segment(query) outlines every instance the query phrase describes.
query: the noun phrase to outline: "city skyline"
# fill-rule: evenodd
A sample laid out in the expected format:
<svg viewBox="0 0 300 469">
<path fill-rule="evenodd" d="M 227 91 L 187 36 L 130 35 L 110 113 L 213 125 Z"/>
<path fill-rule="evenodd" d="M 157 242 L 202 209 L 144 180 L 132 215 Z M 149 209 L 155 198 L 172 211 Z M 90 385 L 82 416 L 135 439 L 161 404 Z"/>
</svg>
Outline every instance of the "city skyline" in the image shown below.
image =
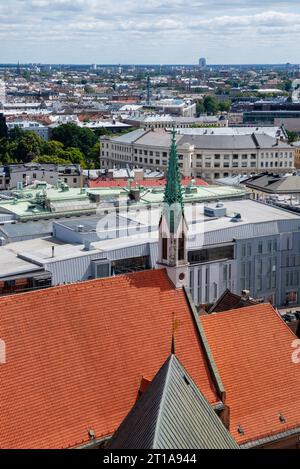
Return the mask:
<svg viewBox="0 0 300 469">
<path fill-rule="evenodd" d="M 155 0 L 142 4 L 136 0 L 124 0 L 112 3 L 105 0 L 55 0 L 51 1 L 45 0 L 2 0 L 0 4 L 0 17 L 1 23 L 0 40 L 4 46 L 0 53 L 0 63 L 39 63 L 156 64 L 196 64 L 201 56 L 206 57 L 208 64 L 255 64 L 300 63 L 295 46 L 299 40 L 300 28 L 300 8 L 297 2 L 292 0 L 285 2 L 277 0 L 265 1 L 263 6 L 256 0 L 250 3 L 242 0 L 229 2 L 224 0 L 202 1 L 192 0 L 188 5 L 182 0 Z"/>
</svg>

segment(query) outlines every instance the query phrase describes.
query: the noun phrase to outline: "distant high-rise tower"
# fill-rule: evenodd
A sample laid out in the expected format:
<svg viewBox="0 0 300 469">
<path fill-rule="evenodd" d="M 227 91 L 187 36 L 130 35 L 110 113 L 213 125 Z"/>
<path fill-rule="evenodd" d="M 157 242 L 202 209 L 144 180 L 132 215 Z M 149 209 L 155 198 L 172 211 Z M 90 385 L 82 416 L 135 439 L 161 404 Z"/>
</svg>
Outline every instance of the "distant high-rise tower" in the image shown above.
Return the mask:
<svg viewBox="0 0 300 469">
<path fill-rule="evenodd" d="M 21 74 L 21 70 L 20 63 L 18 60 L 17 71 L 18 72 L 16 72 L 19 77 Z"/>
<path fill-rule="evenodd" d="M 200 58 L 199 61 L 199 67 L 203 69 L 206 68 L 207 62 L 206 63 L 206 58 Z"/>
</svg>

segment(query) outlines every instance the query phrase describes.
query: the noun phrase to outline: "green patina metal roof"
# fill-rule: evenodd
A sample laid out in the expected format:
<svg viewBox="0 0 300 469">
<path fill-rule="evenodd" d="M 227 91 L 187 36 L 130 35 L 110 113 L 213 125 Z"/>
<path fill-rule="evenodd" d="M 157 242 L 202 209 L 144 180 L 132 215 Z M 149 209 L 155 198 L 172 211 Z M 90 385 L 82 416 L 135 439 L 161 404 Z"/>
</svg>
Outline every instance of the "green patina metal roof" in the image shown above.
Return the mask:
<svg viewBox="0 0 300 469">
<path fill-rule="evenodd" d="M 114 435 L 108 445 L 108 449 L 239 449 L 238 445 L 228 431 L 175 355 L 171 355 L 162 367 L 141 397 L 139 399 Z"/>
<path fill-rule="evenodd" d="M 101 203 L 106 204 L 110 202 L 118 201 L 119 205 L 126 207 L 128 199 L 128 191 L 123 188 L 106 188 L 88 189 L 84 190 L 77 188 L 70 188 L 66 190 L 54 187 L 41 190 L 33 188 L 13 191 L 13 195 L 14 199 L 0 201 L 0 213 L 13 215 L 16 219 L 24 221 L 49 218 L 53 217 L 79 215 L 89 213 L 95 213 L 98 207 L 101 209 Z M 170 159 L 170 174 L 168 177 L 168 184 L 164 192 L 164 188 L 145 188 L 141 187 L 141 200 L 133 205 L 139 207 L 153 205 L 159 206 L 166 202 L 168 206 L 177 202 L 178 207 L 183 207 L 183 204 L 198 203 L 224 199 L 245 198 L 246 191 L 236 187 L 220 186 L 201 186 L 195 187 L 191 193 L 181 188 L 180 179 L 180 174 L 175 185 L 173 184 L 174 174 L 178 175 L 178 170 L 177 151 L 173 154 L 174 148 Z M 91 196 L 99 196 L 100 200 L 100 206 L 91 200 Z M 59 211 L 54 209 L 59 207 Z M 174 164 L 174 155 L 175 157 L 175 167 Z M 176 189 L 172 189 L 173 185 Z"/>
<path fill-rule="evenodd" d="M 176 132 L 174 129 L 172 132 L 172 140 L 169 158 L 167 177 L 166 185 L 165 187 L 164 202 L 170 206 L 176 204 L 180 204 L 182 210 L 184 206 L 183 195 L 183 188 L 181 184 L 181 177 L 179 168 L 176 139 Z"/>
</svg>

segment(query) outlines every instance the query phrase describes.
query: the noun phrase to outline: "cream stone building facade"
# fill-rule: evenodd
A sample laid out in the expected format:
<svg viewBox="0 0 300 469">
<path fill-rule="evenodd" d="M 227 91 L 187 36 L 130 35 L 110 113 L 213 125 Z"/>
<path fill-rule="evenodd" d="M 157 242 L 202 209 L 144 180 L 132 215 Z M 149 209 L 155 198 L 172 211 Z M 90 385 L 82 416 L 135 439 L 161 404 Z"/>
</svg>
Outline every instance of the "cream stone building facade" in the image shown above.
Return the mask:
<svg viewBox="0 0 300 469">
<path fill-rule="evenodd" d="M 266 171 L 280 174 L 292 171 L 294 168 L 295 148 L 281 138 L 276 138 L 262 132 L 256 132 L 254 128 L 253 133 L 233 135 L 219 135 L 213 131 L 207 134 L 183 134 L 177 133 L 176 138 L 181 175 L 188 177 L 199 177 L 211 181 L 221 178 L 240 174 L 249 175 L 259 172 Z M 114 138 L 105 136 L 101 138 L 101 144 L 100 164 L 102 169 L 121 168 L 139 168 L 166 171 L 168 161 L 170 134 L 165 130 L 149 130 L 139 129 L 122 136 Z"/>
</svg>

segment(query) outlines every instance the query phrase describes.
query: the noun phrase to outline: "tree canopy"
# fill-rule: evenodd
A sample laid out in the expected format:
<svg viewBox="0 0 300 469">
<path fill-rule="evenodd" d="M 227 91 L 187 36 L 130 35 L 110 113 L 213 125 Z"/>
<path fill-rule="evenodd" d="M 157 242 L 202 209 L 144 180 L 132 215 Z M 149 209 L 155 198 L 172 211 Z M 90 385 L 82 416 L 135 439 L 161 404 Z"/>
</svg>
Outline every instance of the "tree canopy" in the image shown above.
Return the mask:
<svg viewBox="0 0 300 469">
<path fill-rule="evenodd" d="M 202 101 L 198 101 L 196 107 L 197 105 L 197 114 L 198 116 L 202 114 L 215 115 L 219 113 L 220 112 L 227 112 L 229 111 L 231 106 L 231 102 L 230 100 L 226 101 L 220 101 L 215 97 L 210 95 L 206 95 Z"/>
<path fill-rule="evenodd" d="M 78 148 L 86 157 L 90 150 L 97 142 L 97 138 L 93 131 L 87 128 L 83 128 L 79 127 L 76 124 L 70 123 L 61 125 L 55 128 L 52 133 L 52 138 L 62 143 L 65 148 L 73 147 L 74 148 Z"/>
<path fill-rule="evenodd" d="M 91 130 L 81 128 L 73 124 L 65 124 L 54 129 L 51 141 L 46 141 L 35 133 L 30 131 L 25 131 L 18 127 L 11 130 L 8 135 L 0 137 L 0 164 L 27 163 L 32 161 L 40 163 L 65 164 L 79 164 L 84 168 L 95 168 L 99 167 L 100 148 L 100 143 L 97 136 Z"/>
</svg>

